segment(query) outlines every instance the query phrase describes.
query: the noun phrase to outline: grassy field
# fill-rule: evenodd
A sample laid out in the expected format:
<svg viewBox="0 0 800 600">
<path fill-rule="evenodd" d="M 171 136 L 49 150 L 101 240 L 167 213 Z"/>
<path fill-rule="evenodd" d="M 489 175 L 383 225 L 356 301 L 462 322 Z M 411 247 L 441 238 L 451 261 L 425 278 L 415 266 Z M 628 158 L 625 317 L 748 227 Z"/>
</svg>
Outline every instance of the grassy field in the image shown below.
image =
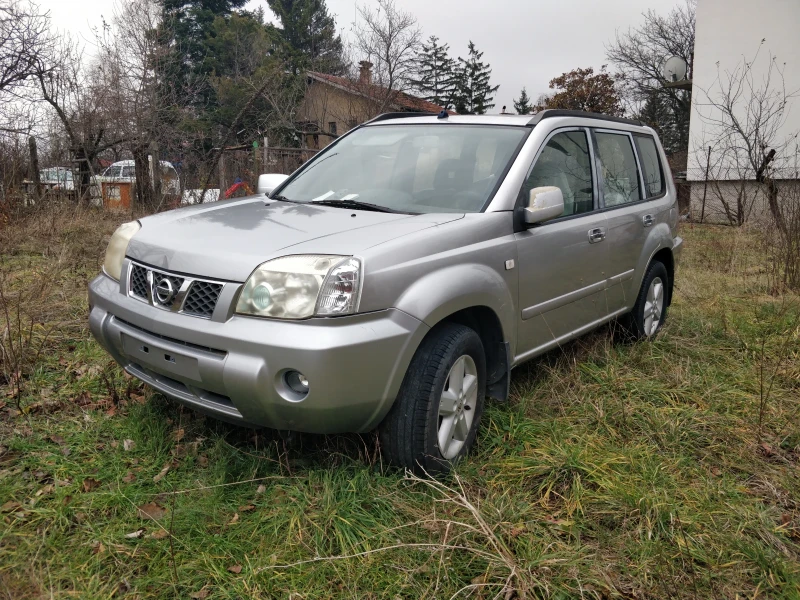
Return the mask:
<svg viewBox="0 0 800 600">
<path fill-rule="evenodd" d="M 96 272 L 115 218 L 91 213 L 77 216 L 43 216 L 6 225 L 0 232 L 0 282 L 4 295 L 0 323 L 26 332 L 15 368 L 4 365 L 0 393 L 0 598 L 415 598 L 800 598 L 800 313 L 797 296 L 768 294 L 771 286 L 756 235 L 728 228 L 684 226 L 685 249 L 667 326 L 655 342 L 632 345 L 614 341 L 610 327 L 514 370 L 512 401 L 488 406 L 477 450 L 449 480 L 424 481 L 384 466 L 374 436 L 293 436 L 236 429 L 195 415 L 126 379 L 90 337 L 86 324 L 86 283 Z"/>
</svg>

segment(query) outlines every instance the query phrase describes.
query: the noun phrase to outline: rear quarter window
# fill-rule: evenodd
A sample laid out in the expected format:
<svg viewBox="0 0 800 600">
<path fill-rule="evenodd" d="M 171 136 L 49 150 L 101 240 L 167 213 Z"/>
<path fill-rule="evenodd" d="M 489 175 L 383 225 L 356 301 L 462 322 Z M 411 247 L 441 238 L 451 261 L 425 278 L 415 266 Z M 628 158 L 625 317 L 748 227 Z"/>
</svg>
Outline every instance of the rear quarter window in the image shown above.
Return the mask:
<svg viewBox="0 0 800 600">
<path fill-rule="evenodd" d="M 662 195 L 665 190 L 665 185 L 663 171 L 657 146 L 655 140 L 652 136 L 635 134 L 634 138 L 643 173 L 645 188 L 645 198 L 652 198 Z"/>
</svg>

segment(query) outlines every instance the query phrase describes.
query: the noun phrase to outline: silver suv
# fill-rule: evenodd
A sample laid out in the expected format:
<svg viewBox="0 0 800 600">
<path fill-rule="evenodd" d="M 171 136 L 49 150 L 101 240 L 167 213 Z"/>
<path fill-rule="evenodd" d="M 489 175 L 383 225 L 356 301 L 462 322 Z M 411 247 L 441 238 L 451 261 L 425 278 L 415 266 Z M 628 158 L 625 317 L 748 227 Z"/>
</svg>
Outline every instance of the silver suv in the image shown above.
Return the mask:
<svg viewBox="0 0 800 600">
<path fill-rule="evenodd" d="M 262 175 L 256 196 L 165 212 L 122 225 L 111 238 L 102 273 L 90 283 L 90 327 L 95 337 L 128 372 L 163 393 L 203 412 L 236 423 L 316 433 L 365 432 L 378 428 L 384 456 L 402 466 L 442 471 L 465 454 L 474 442 L 486 398 L 507 399 L 512 368 L 616 318 L 637 338 L 653 337 L 663 325 L 672 294 L 675 261 L 683 241 L 677 235 L 676 193 L 663 151 L 654 131 L 639 122 L 573 111 L 545 111 L 534 116 L 382 115 L 342 136 L 290 176 Z"/>
</svg>

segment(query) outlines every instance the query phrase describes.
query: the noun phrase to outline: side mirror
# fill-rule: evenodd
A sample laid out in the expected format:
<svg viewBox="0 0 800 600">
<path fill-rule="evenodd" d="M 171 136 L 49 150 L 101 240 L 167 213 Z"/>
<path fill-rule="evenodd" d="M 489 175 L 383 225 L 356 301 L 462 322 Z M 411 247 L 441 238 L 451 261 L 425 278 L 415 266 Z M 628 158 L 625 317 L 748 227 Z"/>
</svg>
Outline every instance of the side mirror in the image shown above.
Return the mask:
<svg viewBox="0 0 800 600">
<path fill-rule="evenodd" d="M 256 193 L 261 194 L 269 194 L 284 181 L 288 178 L 288 175 L 282 174 L 263 174 L 259 176 L 258 180 Z"/>
<path fill-rule="evenodd" d="M 564 210 L 564 203 L 562 191 L 558 187 L 550 186 L 544 186 L 531 189 L 529 197 L 529 204 L 524 210 L 525 222 L 528 224 L 533 224 L 540 223 L 561 216 Z"/>
</svg>

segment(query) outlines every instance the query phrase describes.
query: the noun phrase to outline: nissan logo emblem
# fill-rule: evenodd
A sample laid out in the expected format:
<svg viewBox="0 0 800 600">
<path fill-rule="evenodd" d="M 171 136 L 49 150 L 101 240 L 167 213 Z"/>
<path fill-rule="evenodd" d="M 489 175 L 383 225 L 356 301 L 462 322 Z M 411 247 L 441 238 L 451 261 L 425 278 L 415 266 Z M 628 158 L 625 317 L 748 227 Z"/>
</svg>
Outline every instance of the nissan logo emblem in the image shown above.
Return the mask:
<svg viewBox="0 0 800 600">
<path fill-rule="evenodd" d="M 174 288 L 172 283 L 169 278 L 163 277 L 155 283 L 154 292 L 155 297 L 160 304 L 165 305 L 172 301 L 177 292 Z"/>
</svg>

